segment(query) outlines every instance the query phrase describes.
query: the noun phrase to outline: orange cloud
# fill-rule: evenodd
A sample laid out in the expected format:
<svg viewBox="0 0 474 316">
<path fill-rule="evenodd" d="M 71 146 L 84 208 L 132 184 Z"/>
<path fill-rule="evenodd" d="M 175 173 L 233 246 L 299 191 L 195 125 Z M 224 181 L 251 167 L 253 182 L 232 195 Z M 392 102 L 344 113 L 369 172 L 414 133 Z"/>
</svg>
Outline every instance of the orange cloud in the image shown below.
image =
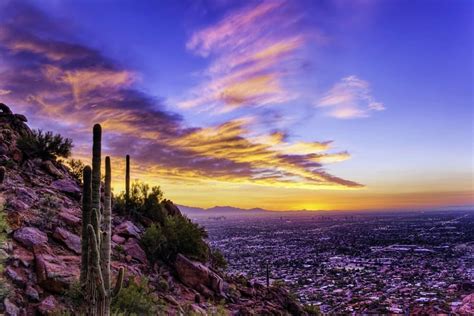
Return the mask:
<svg viewBox="0 0 474 316">
<path fill-rule="evenodd" d="M 251 184 L 274 187 L 347 189 L 361 187 L 360 184 L 330 175 L 323 167 L 324 162 L 342 160 L 343 153 L 328 153 L 331 142 L 289 142 L 284 131 L 276 129 L 268 133 L 255 134 L 249 126 L 261 118 L 250 117 L 229 121 L 218 126 L 204 127 L 187 127 L 179 115 L 166 111 L 157 99 L 137 89 L 133 86 L 135 74 L 117 64 L 97 51 L 82 45 L 61 40 L 54 40 L 54 29 L 46 37 L 44 28 L 40 33 L 33 27 L 25 28 L 19 25 L 0 25 L 0 58 L 5 61 L 0 74 L 0 91 L 12 91 L 4 96 L 6 103 L 25 113 L 41 127 L 54 130 L 74 139 L 76 157 L 88 157 L 90 152 L 90 127 L 96 122 L 102 123 L 104 130 L 104 151 L 122 166 L 123 162 L 118 158 L 130 153 L 133 158 L 135 173 L 145 179 L 188 185 L 192 183 Z M 268 41 L 268 46 L 252 46 L 245 60 L 235 61 L 236 65 L 229 74 L 224 75 L 220 72 L 213 84 L 214 93 L 208 95 L 224 100 L 229 107 L 244 103 L 262 104 L 285 94 L 280 79 L 280 70 L 273 68 L 281 62 L 283 57 L 293 52 L 303 42 L 300 38 L 294 37 L 287 40 Z M 269 5 L 245 20 L 256 21 L 257 17 L 277 9 L 276 5 Z M 218 43 L 208 40 L 203 46 L 212 49 Z M 228 41 L 238 33 L 226 34 Z M 235 58 L 239 55 L 234 51 L 229 58 Z"/>
</svg>

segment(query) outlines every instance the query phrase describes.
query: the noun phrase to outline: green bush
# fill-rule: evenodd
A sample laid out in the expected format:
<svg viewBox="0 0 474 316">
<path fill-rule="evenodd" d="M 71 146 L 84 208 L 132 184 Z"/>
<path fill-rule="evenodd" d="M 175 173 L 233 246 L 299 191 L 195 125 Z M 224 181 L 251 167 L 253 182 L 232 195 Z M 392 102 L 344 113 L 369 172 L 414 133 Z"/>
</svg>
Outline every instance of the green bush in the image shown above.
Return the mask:
<svg viewBox="0 0 474 316">
<path fill-rule="evenodd" d="M 309 315 L 321 315 L 320 309 L 319 306 L 314 305 L 310 304 L 312 305 L 305 305 L 303 306 L 303 310 Z"/>
<path fill-rule="evenodd" d="M 83 171 L 85 165 L 81 160 L 73 159 L 69 159 L 66 163 L 66 165 L 69 169 L 72 174 L 78 181 L 82 183 Z"/>
<path fill-rule="evenodd" d="M 219 270 L 225 270 L 227 267 L 227 262 L 221 251 L 218 249 L 211 249 L 210 254 L 211 265 L 214 269 Z"/>
<path fill-rule="evenodd" d="M 209 250 L 204 238 L 207 238 L 207 233 L 202 227 L 192 222 L 186 216 L 166 216 L 163 225 L 157 223 L 150 226 L 145 232 L 142 238 L 142 242 L 149 256 L 152 261 L 162 260 L 167 261 L 171 261 L 180 253 L 196 260 L 205 261 L 209 258 Z"/>
<path fill-rule="evenodd" d="M 148 285 L 148 280 L 144 277 L 137 282 L 130 280 L 128 286 L 123 288 L 114 299 L 113 297 L 111 309 L 113 314 L 132 316 L 133 315 L 156 315 L 158 311 L 157 308 L 157 301 Z"/>
<path fill-rule="evenodd" d="M 142 243 L 144 246 L 150 258 L 154 261 L 162 255 L 164 254 L 167 240 L 165 235 L 164 235 L 160 225 L 158 224 L 153 224 L 148 228 L 147 228 L 141 239 Z"/>
<path fill-rule="evenodd" d="M 118 213 L 126 215 L 139 216 L 144 216 L 156 222 L 163 224 L 166 216 L 166 212 L 161 203 L 163 199 L 163 193 L 158 185 L 150 188 L 149 185 L 139 181 L 134 181 L 131 186 L 129 201 L 127 203 L 124 192 L 120 193 L 115 200 L 114 208 Z"/>
<path fill-rule="evenodd" d="M 70 286 L 64 293 L 64 296 L 68 299 L 69 299 L 74 308 L 79 309 L 84 306 L 83 305 L 84 301 L 84 296 L 82 292 L 83 291 L 79 282 L 80 281 L 74 281 Z"/>
<path fill-rule="evenodd" d="M 60 157 L 67 158 L 71 155 L 72 144 L 72 140 L 68 138 L 64 138 L 59 134 L 54 134 L 49 131 L 45 133 L 41 130 L 33 130 L 32 133 L 24 135 L 17 140 L 17 146 L 23 153 L 29 159 L 39 158 L 43 160 L 52 160 Z"/>
</svg>

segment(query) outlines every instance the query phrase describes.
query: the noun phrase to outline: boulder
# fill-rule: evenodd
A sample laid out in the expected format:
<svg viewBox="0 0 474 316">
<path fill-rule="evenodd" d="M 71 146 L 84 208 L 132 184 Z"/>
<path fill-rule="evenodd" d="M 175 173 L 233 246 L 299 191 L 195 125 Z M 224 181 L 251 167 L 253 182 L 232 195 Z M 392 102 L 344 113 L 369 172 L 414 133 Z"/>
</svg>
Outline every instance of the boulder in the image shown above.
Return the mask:
<svg viewBox="0 0 474 316">
<path fill-rule="evenodd" d="M 81 254 L 81 241 L 80 237 L 72 233 L 67 230 L 60 227 L 57 227 L 54 232 L 53 237 L 61 242 L 66 245 L 69 249 L 73 251 L 77 254 Z"/>
<path fill-rule="evenodd" d="M 461 314 L 462 315 L 474 315 L 474 293 L 472 293 L 463 298 L 462 303 L 459 307 L 457 311 L 457 313 Z"/>
<path fill-rule="evenodd" d="M 38 245 L 42 245 L 47 243 L 48 239 L 46 234 L 38 229 L 33 227 L 23 227 L 16 230 L 13 235 L 14 239 L 22 244 L 27 247 L 33 247 Z"/>
<path fill-rule="evenodd" d="M 112 241 L 118 244 L 123 244 L 125 242 L 125 238 L 118 235 L 114 234 L 111 238 Z"/>
<path fill-rule="evenodd" d="M 37 290 L 31 285 L 28 285 L 26 288 L 25 293 L 30 300 L 33 301 L 39 301 L 39 294 Z"/>
<path fill-rule="evenodd" d="M 7 298 L 4 301 L 5 312 L 5 316 L 15 316 L 19 315 L 20 311 L 20 309 L 12 302 Z"/>
<path fill-rule="evenodd" d="M 163 206 L 169 215 L 174 216 L 181 216 L 182 214 L 178 207 L 171 201 L 169 200 L 164 200 L 162 203 Z"/>
<path fill-rule="evenodd" d="M 23 268 L 17 268 L 10 266 L 8 266 L 5 271 L 5 273 L 13 282 L 14 283 L 22 287 L 26 286 L 28 280 L 27 275 Z"/>
<path fill-rule="evenodd" d="M 202 286 L 206 287 L 218 294 L 223 295 L 224 282 L 222 278 L 203 264 L 195 261 L 190 260 L 181 254 L 178 254 L 175 263 L 175 267 L 177 272 L 180 279 L 184 284 L 193 288 L 199 291 L 203 289 Z"/>
<path fill-rule="evenodd" d="M 28 121 L 25 115 L 21 114 L 14 114 L 14 117 L 21 122 L 26 122 L 24 123 L 28 122 Z"/>
<path fill-rule="evenodd" d="M 36 274 L 39 285 L 45 289 L 55 293 L 62 293 L 65 289 L 69 288 L 70 284 L 76 279 L 78 279 L 79 275 L 80 258 L 77 256 L 58 256 L 53 253 L 49 247 L 42 245 L 44 246 L 36 246 L 34 249 L 36 268 Z"/>
<path fill-rule="evenodd" d="M 12 115 L 13 113 L 9 107 L 5 104 L 4 103 L 0 103 L 0 113 L 7 115 Z"/>
<path fill-rule="evenodd" d="M 51 187 L 57 190 L 67 194 L 76 199 L 80 199 L 81 195 L 81 190 L 77 184 L 73 181 L 69 179 L 61 179 L 59 180 L 54 181 L 51 183 Z"/>
<path fill-rule="evenodd" d="M 47 297 L 38 305 L 38 311 L 39 311 L 41 315 L 53 315 L 58 313 L 59 311 L 58 303 L 54 296 L 51 295 Z"/>
<path fill-rule="evenodd" d="M 130 238 L 124 245 L 124 252 L 129 256 L 134 259 L 135 259 L 141 263 L 148 264 L 148 262 L 145 251 L 143 250 L 136 239 Z"/>
<path fill-rule="evenodd" d="M 115 228 L 114 232 L 119 235 L 127 237 L 133 237 L 138 239 L 140 238 L 141 230 L 134 224 L 130 221 L 126 221 L 121 224 Z"/>
<path fill-rule="evenodd" d="M 48 161 L 44 161 L 42 164 L 43 169 L 49 173 L 51 175 L 57 178 L 63 178 L 63 174 L 58 170 L 50 160 L 46 160 Z"/>
<path fill-rule="evenodd" d="M 69 225 L 74 227 L 78 225 L 81 221 L 82 220 L 78 217 L 64 210 L 61 210 L 58 216 L 63 222 Z"/>
<path fill-rule="evenodd" d="M 27 187 L 15 187 L 14 190 L 15 196 L 15 200 L 18 200 L 30 205 L 38 198 L 37 194 L 31 189 Z"/>
<path fill-rule="evenodd" d="M 13 249 L 13 251 L 12 258 L 19 261 L 23 266 L 28 267 L 32 264 L 34 260 L 34 256 L 32 252 L 18 245 Z"/>
<path fill-rule="evenodd" d="M 7 208 L 10 210 L 16 211 L 19 212 L 23 212 L 29 209 L 30 205 L 18 199 L 16 199 L 8 202 L 8 204 Z"/>
<path fill-rule="evenodd" d="M 17 148 L 13 148 L 15 149 L 11 150 L 10 155 L 13 160 L 13 161 L 17 162 L 17 163 L 22 161 L 23 159 L 23 153 Z"/>
</svg>

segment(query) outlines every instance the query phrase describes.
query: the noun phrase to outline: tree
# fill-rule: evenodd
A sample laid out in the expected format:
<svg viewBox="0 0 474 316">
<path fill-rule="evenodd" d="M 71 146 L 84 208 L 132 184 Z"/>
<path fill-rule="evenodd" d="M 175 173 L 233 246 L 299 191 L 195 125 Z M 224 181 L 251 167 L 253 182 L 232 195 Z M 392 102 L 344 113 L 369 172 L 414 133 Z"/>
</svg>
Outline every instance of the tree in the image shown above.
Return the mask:
<svg viewBox="0 0 474 316">
<path fill-rule="evenodd" d="M 71 154 L 71 150 L 73 146 L 72 140 L 68 138 L 64 138 L 59 134 L 54 134 L 50 131 L 45 133 L 39 129 L 38 130 L 34 130 L 30 133 L 22 136 L 17 140 L 17 146 L 23 153 L 29 159 L 39 158 L 43 160 L 54 160 L 60 157 L 63 158 L 68 158 Z"/>
</svg>

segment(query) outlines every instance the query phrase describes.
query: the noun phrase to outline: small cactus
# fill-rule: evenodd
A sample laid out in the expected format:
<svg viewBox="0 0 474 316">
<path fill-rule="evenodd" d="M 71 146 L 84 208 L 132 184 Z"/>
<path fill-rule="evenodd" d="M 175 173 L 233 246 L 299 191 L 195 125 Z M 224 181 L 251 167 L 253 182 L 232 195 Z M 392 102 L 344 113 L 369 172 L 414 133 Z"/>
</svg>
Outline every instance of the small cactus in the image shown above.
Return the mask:
<svg viewBox="0 0 474 316">
<path fill-rule="evenodd" d="M 100 194 L 101 128 L 98 124 L 94 126 L 93 151 L 93 168 L 86 166 L 83 172 L 84 183 L 83 194 L 83 215 L 81 249 L 82 249 L 81 266 L 81 274 L 80 278 L 84 291 L 87 307 L 87 315 L 110 316 L 110 308 L 111 298 L 119 293 L 123 283 L 124 273 L 124 269 L 120 268 L 115 289 L 111 289 L 110 265 L 111 245 L 111 167 L 110 158 L 106 156 L 105 163 L 105 178 L 103 214 L 100 213 Z"/>
<path fill-rule="evenodd" d="M 0 167 L 0 184 L 4 184 L 3 183 L 5 179 L 6 174 L 6 170 L 5 167 L 1 166 Z"/>
<path fill-rule="evenodd" d="M 130 156 L 128 155 L 126 155 L 126 168 L 125 187 L 125 199 L 127 207 L 129 205 L 130 191 Z"/>
</svg>

